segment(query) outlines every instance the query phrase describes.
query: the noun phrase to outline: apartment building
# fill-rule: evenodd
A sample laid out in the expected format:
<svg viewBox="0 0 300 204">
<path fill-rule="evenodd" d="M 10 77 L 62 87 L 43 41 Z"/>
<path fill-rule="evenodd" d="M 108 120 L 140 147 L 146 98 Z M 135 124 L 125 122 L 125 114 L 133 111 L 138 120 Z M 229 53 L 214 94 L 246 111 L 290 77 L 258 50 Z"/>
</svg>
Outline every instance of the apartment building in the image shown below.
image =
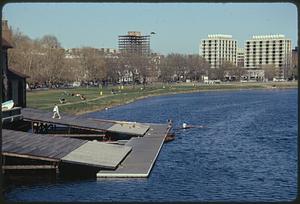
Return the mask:
<svg viewBox="0 0 300 204">
<path fill-rule="evenodd" d="M 201 54 L 201 50 L 199 54 L 203 56 L 209 63 L 211 68 L 219 68 L 222 64 L 223 62 L 228 61 L 236 65 L 237 65 L 237 41 L 233 39 L 231 35 L 218 34 L 214 34 L 212 35 L 208 35 L 208 39 L 202 39 L 200 47 L 202 51 L 202 53 Z"/>
<path fill-rule="evenodd" d="M 241 68 L 245 67 L 244 66 L 244 48 L 237 48 L 237 66 Z"/>
<path fill-rule="evenodd" d="M 286 38 L 284 35 L 278 34 L 276 35 L 265 35 L 253 36 L 252 39 L 246 41 L 245 46 L 245 54 L 244 67 L 247 69 L 261 69 L 266 65 L 270 66 L 274 66 L 274 68 L 278 68 L 278 74 L 277 78 L 285 78 L 287 68 L 291 65 L 291 40 Z"/>
</svg>

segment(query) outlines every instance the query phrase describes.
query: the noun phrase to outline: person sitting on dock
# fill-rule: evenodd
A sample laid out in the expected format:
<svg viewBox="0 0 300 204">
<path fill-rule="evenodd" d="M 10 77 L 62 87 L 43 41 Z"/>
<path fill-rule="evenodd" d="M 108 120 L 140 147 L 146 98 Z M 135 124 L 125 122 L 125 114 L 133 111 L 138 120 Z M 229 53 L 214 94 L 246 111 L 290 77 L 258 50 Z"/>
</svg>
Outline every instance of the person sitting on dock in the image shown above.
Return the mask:
<svg viewBox="0 0 300 204">
<path fill-rule="evenodd" d="M 53 109 L 53 114 L 52 118 L 56 118 L 58 115 L 58 119 L 62 119 L 61 118 L 59 111 L 59 109 L 56 103 Z"/>
</svg>

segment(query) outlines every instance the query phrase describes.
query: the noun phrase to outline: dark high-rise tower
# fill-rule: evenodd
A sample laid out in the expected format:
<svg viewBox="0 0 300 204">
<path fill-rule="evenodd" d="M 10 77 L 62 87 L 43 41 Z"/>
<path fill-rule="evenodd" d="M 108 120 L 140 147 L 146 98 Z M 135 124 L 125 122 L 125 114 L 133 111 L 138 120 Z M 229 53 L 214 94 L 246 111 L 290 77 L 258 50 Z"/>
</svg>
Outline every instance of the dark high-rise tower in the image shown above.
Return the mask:
<svg viewBox="0 0 300 204">
<path fill-rule="evenodd" d="M 145 55 L 149 55 L 150 53 L 150 35 L 148 35 L 142 36 L 140 32 L 134 31 L 129 31 L 127 35 L 120 35 L 118 39 L 119 46 L 119 50 L 121 53 L 134 54 Z"/>
</svg>

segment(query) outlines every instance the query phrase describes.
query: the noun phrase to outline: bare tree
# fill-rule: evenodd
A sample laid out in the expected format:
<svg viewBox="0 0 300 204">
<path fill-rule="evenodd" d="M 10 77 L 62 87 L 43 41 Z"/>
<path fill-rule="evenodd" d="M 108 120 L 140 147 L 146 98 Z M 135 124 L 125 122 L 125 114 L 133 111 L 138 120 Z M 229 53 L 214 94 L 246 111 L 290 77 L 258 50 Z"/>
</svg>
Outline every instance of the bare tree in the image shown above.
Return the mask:
<svg viewBox="0 0 300 204">
<path fill-rule="evenodd" d="M 277 76 L 279 71 L 278 68 L 274 67 L 276 66 L 272 64 L 267 64 L 269 65 L 263 65 L 262 68 L 264 71 L 265 79 L 272 80 L 273 80 L 273 78 Z"/>
<path fill-rule="evenodd" d="M 96 49 L 89 47 L 84 47 L 80 49 L 80 60 L 81 66 L 84 71 L 84 78 L 89 81 L 100 80 L 102 80 L 106 78 L 107 74 L 104 58 L 101 54 L 98 53 Z"/>
<path fill-rule="evenodd" d="M 59 41 L 58 40 L 55 36 L 51 35 L 46 35 L 42 37 L 39 41 L 40 45 L 44 48 L 50 48 L 54 49 L 58 48 L 62 48 Z"/>
<path fill-rule="evenodd" d="M 106 65 L 107 75 L 106 80 L 112 83 L 117 83 L 119 80 L 121 76 L 120 75 L 122 74 L 120 74 L 122 70 L 121 69 L 120 59 L 118 58 L 105 58 L 105 67 Z"/>
<path fill-rule="evenodd" d="M 200 76 L 207 75 L 208 69 L 209 69 L 209 65 L 207 61 L 202 57 L 198 55 L 187 55 L 186 58 L 188 77 L 193 80 L 195 81 L 199 81 L 203 78 Z"/>
<path fill-rule="evenodd" d="M 171 82 L 175 73 L 174 66 L 172 66 L 171 59 L 170 55 L 166 56 L 162 56 L 161 61 L 159 67 L 160 74 L 159 79 L 163 82 Z"/>
<path fill-rule="evenodd" d="M 12 30 L 12 41 L 14 48 L 9 50 L 8 53 L 8 66 L 12 68 L 31 77 L 27 80 L 32 81 L 34 81 L 37 77 L 37 73 L 35 67 L 36 66 L 35 62 L 37 61 L 35 58 L 37 46 L 33 40 L 32 40 L 27 36 L 22 33 L 18 30 Z"/>
<path fill-rule="evenodd" d="M 144 89 L 147 83 L 147 79 L 150 75 L 151 70 L 150 61 L 150 57 L 149 57 L 145 55 L 138 55 L 140 56 L 136 56 L 136 59 L 135 57 L 137 71 L 140 79 L 140 81 L 142 81 L 144 87 Z"/>
<path fill-rule="evenodd" d="M 39 69 L 41 79 L 42 79 L 50 85 L 62 81 L 64 75 L 65 76 L 66 75 L 66 71 L 64 67 L 64 59 L 65 53 L 64 49 L 60 48 L 60 44 L 55 36 L 45 35 L 47 36 L 42 37 L 41 39 L 37 40 L 38 48 L 36 55 L 37 56 L 42 59 L 38 65 L 38 71 Z"/>
<path fill-rule="evenodd" d="M 242 75 L 245 74 L 245 69 L 241 68 L 237 66 L 231 62 L 230 61 L 226 61 L 222 63 L 221 67 L 224 71 L 224 73 L 228 80 L 234 80 L 232 81 L 239 80 L 240 80 Z"/>
<path fill-rule="evenodd" d="M 287 78 L 290 80 L 298 79 L 298 66 L 296 65 L 294 66 L 289 66 L 287 69 Z"/>
</svg>

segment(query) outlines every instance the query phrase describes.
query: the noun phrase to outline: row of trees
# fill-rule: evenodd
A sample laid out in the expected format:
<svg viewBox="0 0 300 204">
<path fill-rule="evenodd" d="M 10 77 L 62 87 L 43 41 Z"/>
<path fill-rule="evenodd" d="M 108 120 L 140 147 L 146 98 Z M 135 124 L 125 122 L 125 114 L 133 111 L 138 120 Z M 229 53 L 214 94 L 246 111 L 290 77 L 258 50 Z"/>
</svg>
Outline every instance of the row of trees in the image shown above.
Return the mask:
<svg viewBox="0 0 300 204">
<path fill-rule="evenodd" d="M 146 84 L 149 80 L 166 82 L 183 81 L 189 79 L 193 81 L 201 81 L 203 76 L 207 76 L 211 79 L 219 79 L 223 80 L 231 76 L 238 81 L 245 72 L 244 69 L 240 68 L 229 62 L 224 62 L 219 69 L 210 69 L 207 61 L 199 55 L 193 55 L 171 54 L 164 56 L 153 55 L 149 56 L 136 55 L 116 54 L 107 56 L 103 53 L 99 53 L 96 49 L 89 47 L 85 47 L 78 49 L 74 49 L 70 56 L 66 58 L 66 51 L 62 48 L 60 43 L 55 36 L 47 35 L 39 39 L 31 39 L 16 29 L 12 33 L 12 37 L 14 48 L 9 50 L 9 67 L 30 76 L 28 82 L 32 84 L 37 83 L 44 83 L 48 84 L 78 81 L 98 81 L 114 83 L 131 81 L 134 83 L 138 82 Z M 271 75 L 271 69 L 267 69 L 267 76 Z"/>
<path fill-rule="evenodd" d="M 30 76 L 28 80 L 29 83 L 45 83 L 50 84 L 54 83 L 78 81 L 102 81 L 117 82 L 121 79 L 125 80 L 125 76 L 129 77 L 135 81 L 142 79 L 142 81 L 146 82 L 148 77 L 150 77 L 153 72 L 154 63 L 152 63 L 151 58 L 145 56 L 131 55 L 123 55 L 106 57 L 103 53 L 99 53 L 96 49 L 89 47 L 85 47 L 77 49 L 71 53 L 71 57 L 66 57 L 66 53 L 55 36 L 46 35 L 40 39 L 33 40 L 28 37 L 17 30 L 12 32 L 12 39 L 14 48 L 9 50 L 8 55 L 9 63 L 9 67 Z"/>
</svg>

